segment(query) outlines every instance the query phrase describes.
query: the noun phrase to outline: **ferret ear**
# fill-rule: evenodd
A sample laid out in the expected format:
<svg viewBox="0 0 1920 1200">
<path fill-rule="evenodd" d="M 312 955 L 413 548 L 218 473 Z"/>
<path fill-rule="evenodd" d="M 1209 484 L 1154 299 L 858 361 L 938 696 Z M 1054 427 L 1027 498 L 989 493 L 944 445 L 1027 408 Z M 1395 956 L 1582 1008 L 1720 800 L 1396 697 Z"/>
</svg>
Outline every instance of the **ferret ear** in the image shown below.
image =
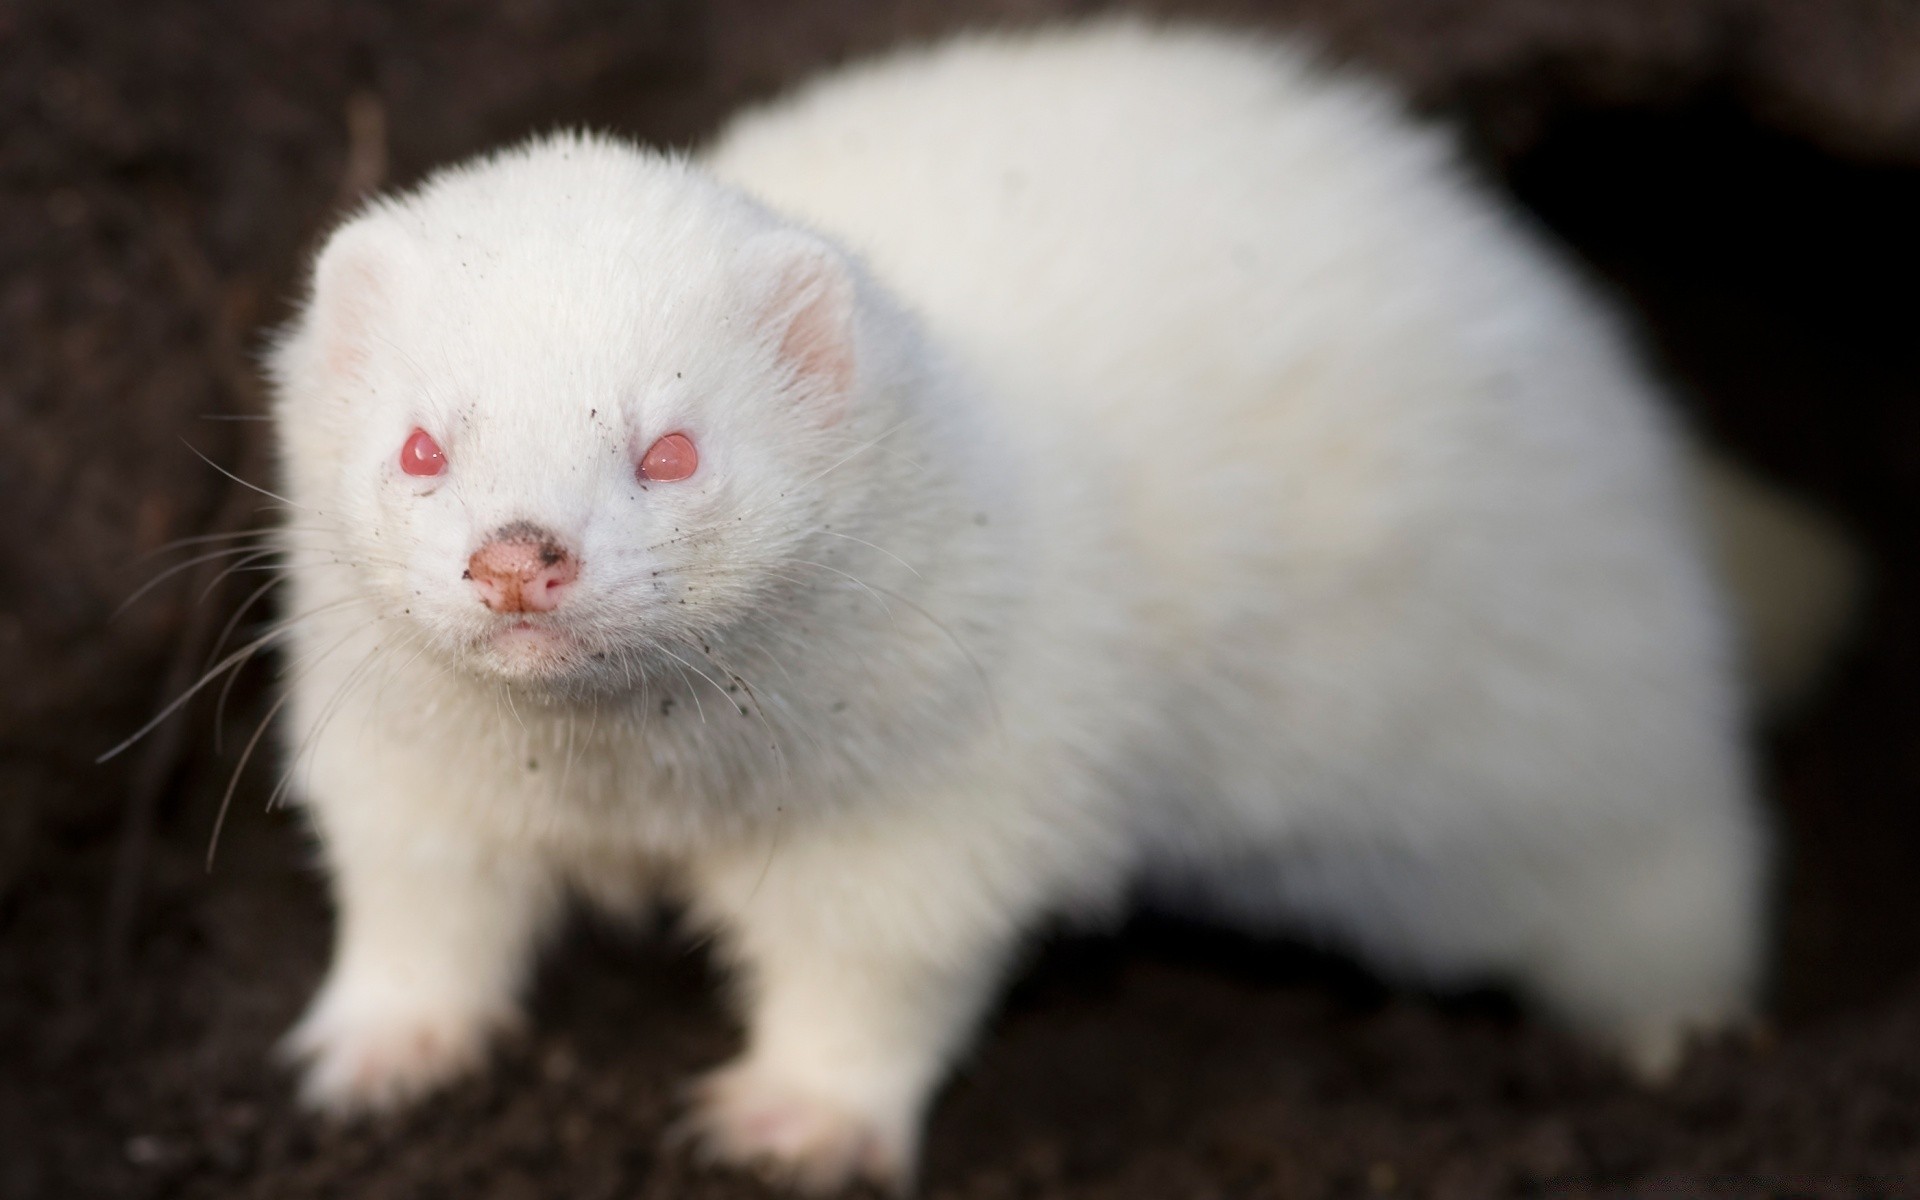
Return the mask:
<svg viewBox="0 0 1920 1200">
<path fill-rule="evenodd" d="M 369 357 L 374 332 L 394 309 L 398 292 L 413 263 L 415 249 L 405 231 L 385 216 L 376 213 L 358 218 L 337 230 L 322 249 L 314 268 L 308 323 L 324 370 L 330 375 L 350 375 L 360 370 Z"/>
<path fill-rule="evenodd" d="M 821 239 L 799 231 L 784 230 L 755 237 L 744 250 L 757 322 L 776 343 L 779 360 L 791 370 L 799 394 L 819 412 L 823 424 L 833 424 L 845 415 L 856 377 L 855 321 L 856 293 L 850 265 L 833 246 Z"/>
</svg>

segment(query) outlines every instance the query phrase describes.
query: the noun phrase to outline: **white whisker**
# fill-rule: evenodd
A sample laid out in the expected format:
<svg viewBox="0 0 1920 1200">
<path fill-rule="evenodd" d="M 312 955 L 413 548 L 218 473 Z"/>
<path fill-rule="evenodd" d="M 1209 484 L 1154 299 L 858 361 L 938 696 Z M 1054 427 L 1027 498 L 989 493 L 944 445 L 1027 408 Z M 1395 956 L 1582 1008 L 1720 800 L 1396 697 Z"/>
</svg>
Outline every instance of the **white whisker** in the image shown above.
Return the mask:
<svg viewBox="0 0 1920 1200">
<path fill-rule="evenodd" d="M 920 571 L 898 555 L 875 544 L 856 537 L 821 527 L 811 531 L 854 542 L 872 549 L 892 559 L 918 578 L 923 578 Z"/>
<path fill-rule="evenodd" d="M 273 492 L 242 479 L 231 471 L 221 466 L 184 439 L 180 438 L 181 442 L 205 463 L 230 480 L 295 510 L 310 512 L 316 511 L 297 504 Z"/>
<path fill-rule="evenodd" d="M 283 620 L 258 639 L 237 651 L 203 674 L 201 678 L 127 738 L 96 758 L 96 763 L 105 763 L 135 744 L 188 702 L 222 672 L 245 659 L 288 631 L 297 623 L 350 604 L 364 602 L 360 597 L 350 597 Z"/>
</svg>

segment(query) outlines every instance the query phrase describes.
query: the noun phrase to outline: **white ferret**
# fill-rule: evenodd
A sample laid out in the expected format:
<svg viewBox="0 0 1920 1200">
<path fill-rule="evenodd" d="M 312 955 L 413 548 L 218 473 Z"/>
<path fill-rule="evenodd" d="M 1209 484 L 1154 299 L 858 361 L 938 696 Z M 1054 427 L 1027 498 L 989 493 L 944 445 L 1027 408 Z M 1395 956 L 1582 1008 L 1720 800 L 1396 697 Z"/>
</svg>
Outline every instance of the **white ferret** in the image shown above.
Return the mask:
<svg viewBox="0 0 1920 1200">
<path fill-rule="evenodd" d="M 1409 121 L 1377 85 L 1321 73 L 1284 45 L 1120 22 L 1035 35 L 971 38 L 844 71 L 738 122 L 691 160 L 590 136 L 554 135 L 450 169 L 346 222 L 318 257 L 309 301 L 273 355 L 292 579 L 289 742 L 339 905 L 332 971 L 291 1040 L 312 1102 L 342 1112 L 402 1102 L 483 1063 L 569 894 L 624 907 L 670 896 L 712 933 L 742 985 L 747 1047 L 700 1088 L 692 1122 L 712 1153 L 816 1187 L 909 1177 L 925 1108 L 1026 938 L 1048 919 L 1108 914 L 1137 889 L 1215 916 L 1344 944 L 1390 975 L 1436 984 L 1505 979 L 1577 1031 L 1651 1072 L 1671 1064 L 1686 1037 L 1749 1014 L 1761 972 L 1768 844 L 1748 755 L 1734 624 L 1716 587 L 1704 525 L 1719 506 L 1757 611 L 1754 669 L 1782 693 L 1804 676 L 1839 612 L 1846 558 L 1813 521 L 1729 473 L 1698 487 L 1691 453 L 1608 309 L 1505 205 L 1465 179 L 1447 137 Z"/>
</svg>

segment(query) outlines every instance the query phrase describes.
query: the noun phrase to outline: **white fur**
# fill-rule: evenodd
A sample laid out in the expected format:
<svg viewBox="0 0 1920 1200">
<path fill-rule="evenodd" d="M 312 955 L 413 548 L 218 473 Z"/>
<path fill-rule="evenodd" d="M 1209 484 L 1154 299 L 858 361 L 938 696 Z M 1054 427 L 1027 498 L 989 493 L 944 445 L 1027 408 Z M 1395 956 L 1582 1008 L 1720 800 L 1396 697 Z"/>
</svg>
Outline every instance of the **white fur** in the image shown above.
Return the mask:
<svg viewBox="0 0 1920 1200">
<path fill-rule="evenodd" d="M 1505 978 L 1586 1035 L 1656 1068 L 1687 1033 L 1746 1013 L 1759 971 L 1766 838 L 1754 802 L 1725 620 L 1690 505 L 1682 442 L 1607 311 L 1507 209 L 1462 178 L 1446 137 L 1411 123 L 1371 84 L 1319 74 L 1284 46 L 1124 23 L 1032 36 L 972 39 L 846 71 L 737 124 L 692 163 L 597 138 L 553 136 L 453 169 L 349 222 L 319 259 L 313 299 L 275 357 L 293 576 L 291 734 L 298 786 L 322 838 L 342 914 L 334 970 L 295 1040 L 314 1100 L 344 1110 L 408 1097 L 477 1062 L 489 1033 L 512 1022 L 530 956 L 570 890 L 636 902 L 655 892 L 682 899 L 737 966 L 749 1035 L 742 1059 L 707 1085 L 692 1122 L 712 1151 L 819 1187 L 908 1174 L 926 1103 L 998 988 L 1007 958 L 1046 917 L 1107 914 L 1135 885 L 1228 917 L 1336 941 L 1390 972 L 1439 983 Z M 460 570 L 487 533 L 514 520 L 545 525 L 578 548 L 582 577 L 551 623 L 572 640 L 506 650 Z M 639 489 L 632 465 L 654 436 L 689 429 L 703 457 L 694 479 Z M 417 424 L 446 446 L 448 473 L 426 483 L 398 473 L 398 447 Z"/>
</svg>

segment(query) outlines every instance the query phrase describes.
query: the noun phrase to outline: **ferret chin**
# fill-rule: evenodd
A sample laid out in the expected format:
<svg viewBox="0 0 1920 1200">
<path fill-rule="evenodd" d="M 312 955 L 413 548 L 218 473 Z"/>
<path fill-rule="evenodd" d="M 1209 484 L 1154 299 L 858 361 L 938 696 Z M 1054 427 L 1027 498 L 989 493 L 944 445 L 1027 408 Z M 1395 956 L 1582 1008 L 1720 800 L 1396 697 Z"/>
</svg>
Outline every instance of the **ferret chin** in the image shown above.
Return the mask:
<svg viewBox="0 0 1920 1200">
<path fill-rule="evenodd" d="M 1029 36 L 971 38 L 852 69 L 739 121 L 691 159 L 579 134 L 547 137 L 448 169 L 363 211 L 331 235 L 273 359 L 290 584 L 287 746 L 329 869 L 339 918 L 331 971 L 291 1041 L 309 1102 L 333 1112 L 391 1108 L 484 1065 L 492 1039 L 517 1023 L 529 965 L 573 894 L 626 903 L 670 891 L 740 979 L 746 1049 L 697 1088 L 691 1124 L 713 1155 L 813 1188 L 910 1180 L 925 1112 L 1026 940 L 1052 917 L 1102 918 L 1139 889 L 1256 930 L 1306 930 L 1394 976 L 1440 987 L 1504 980 L 1561 1025 L 1651 1077 L 1673 1068 L 1691 1038 L 1746 1019 L 1761 975 L 1769 852 L 1744 734 L 1749 709 L 1804 682 L 1846 610 L 1848 556 L 1824 523 L 1721 466 L 1704 472 L 1600 297 L 1461 168 L 1448 142 L 1368 81 L 1321 73 L 1284 45 L 1120 21 Z M 1741 565 L 1728 604 L 1714 562 Z"/>
</svg>

